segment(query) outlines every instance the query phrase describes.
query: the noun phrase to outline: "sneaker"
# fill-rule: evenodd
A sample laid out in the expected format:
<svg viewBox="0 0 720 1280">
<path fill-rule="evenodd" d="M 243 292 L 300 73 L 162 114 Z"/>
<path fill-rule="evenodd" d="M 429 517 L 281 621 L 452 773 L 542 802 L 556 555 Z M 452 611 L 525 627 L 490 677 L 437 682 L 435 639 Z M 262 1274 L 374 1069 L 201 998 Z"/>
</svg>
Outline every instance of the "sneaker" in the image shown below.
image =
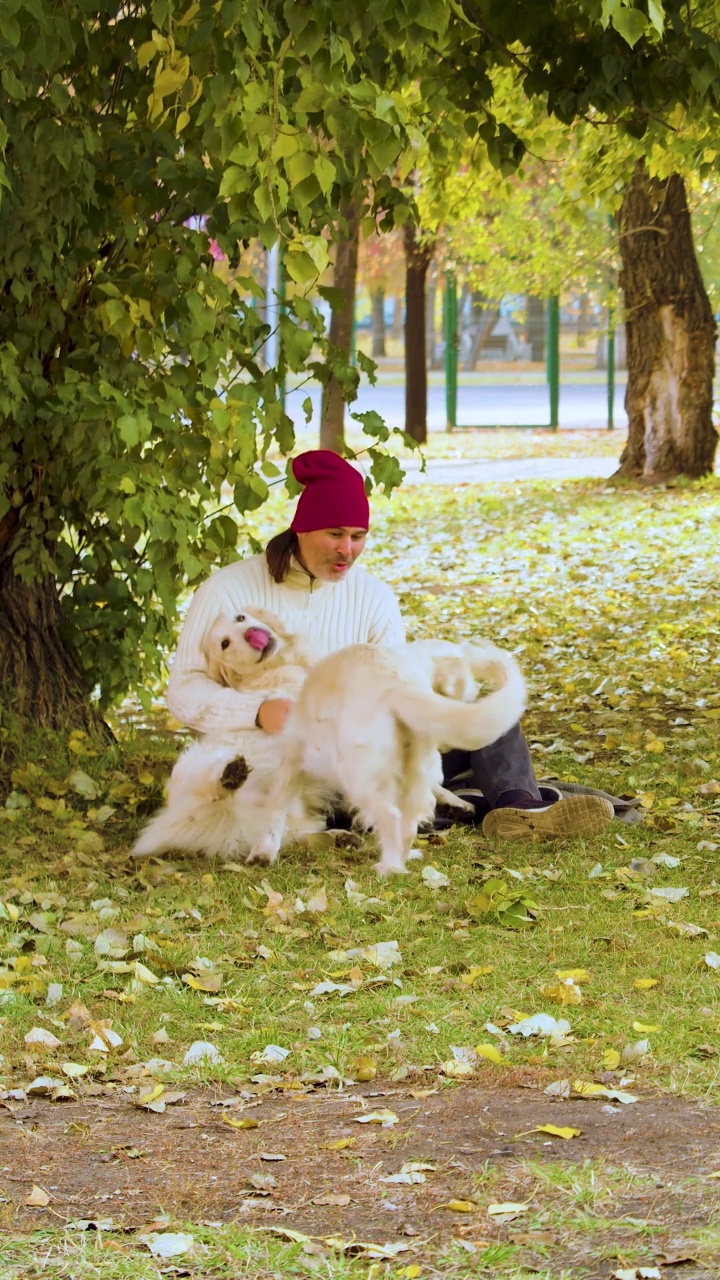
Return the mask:
<svg viewBox="0 0 720 1280">
<path fill-rule="evenodd" d="M 575 795 L 560 799 L 543 807 L 526 808 L 504 807 L 491 810 L 482 822 L 482 834 L 488 838 L 537 841 L 547 838 L 577 838 L 600 834 L 614 817 L 614 810 L 610 801 L 598 796 L 586 795 Z"/>
</svg>

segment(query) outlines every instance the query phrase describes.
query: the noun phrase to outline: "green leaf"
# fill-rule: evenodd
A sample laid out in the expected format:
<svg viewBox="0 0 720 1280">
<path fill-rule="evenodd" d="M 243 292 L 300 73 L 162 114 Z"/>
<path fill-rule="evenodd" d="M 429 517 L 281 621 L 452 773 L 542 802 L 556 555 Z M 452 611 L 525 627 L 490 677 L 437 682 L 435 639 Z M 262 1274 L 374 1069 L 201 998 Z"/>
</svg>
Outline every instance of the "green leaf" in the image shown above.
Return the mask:
<svg viewBox="0 0 720 1280">
<path fill-rule="evenodd" d="M 632 49 L 646 31 L 648 23 L 646 16 L 638 9 L 622 7 L 616 10 L 612 16 L 612 23 L 615 28 Z"/>
</svg>

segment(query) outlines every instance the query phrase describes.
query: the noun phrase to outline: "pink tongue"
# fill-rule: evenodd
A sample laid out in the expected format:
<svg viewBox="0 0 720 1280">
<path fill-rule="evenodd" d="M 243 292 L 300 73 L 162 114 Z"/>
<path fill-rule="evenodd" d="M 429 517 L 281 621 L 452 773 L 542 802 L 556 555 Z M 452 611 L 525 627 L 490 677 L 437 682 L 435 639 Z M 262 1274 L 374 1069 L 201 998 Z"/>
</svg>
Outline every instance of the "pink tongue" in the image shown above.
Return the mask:
<svg viewBox="0 0 720 1280">
<path fill-rule="evenodd" d="M 262 651 L 270 644 L 271 637 L 269 633 L 263 629 L 251 627 L 245 633 L 245 639 L 254 650 Z"/>
</svg>

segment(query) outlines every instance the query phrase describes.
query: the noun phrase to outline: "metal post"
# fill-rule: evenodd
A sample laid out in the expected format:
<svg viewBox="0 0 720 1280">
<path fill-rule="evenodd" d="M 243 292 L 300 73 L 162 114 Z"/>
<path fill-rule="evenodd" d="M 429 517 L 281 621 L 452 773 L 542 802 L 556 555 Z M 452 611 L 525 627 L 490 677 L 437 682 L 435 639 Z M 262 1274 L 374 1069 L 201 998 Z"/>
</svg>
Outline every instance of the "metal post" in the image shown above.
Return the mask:
<svg viewBox="0 0 720 1280">
<path fill-rule="evenodd" d="M 610 309 L 608 317 L 607 350 L 607 429 L 611 431 L 614 427 L 614 401 L 615 383 L 614 379 L 615 365 L 615 343 L 614 320 L 613 314 Z"/>
<path fill-rule="evenodd" d="M 277 369 L 279 354 L 279 333 L 276 310 L 279 287 L 279 274 L 280 264 L 279 246 L 276 242 L 267 253 L 266 320 L 272 330 L 264 346 L 263 353 L 267 369 Z"/>
<path fill-rule="evenodd" d="M 559 420 L 559 355 L 559 300 L 556 295 L 548 299 L 547 330 L 547 377 L 549 385 L 550 405 L 550 428 L 557 431 Z"/>
<path fill-rule="evenodd" d="M 284 256 L 281 245 L 278 252 L 277 290 L 279 306 L 278 311 L 278 364 L 283 369 L 278 385 L 278 399 L 284 414 L 286 410 L 286 379 L 285 366 L 282 360 L 282 339 L 279 326 L 281 317 L 285 312 L 286 288 L 287 277 Z"/>
<path fill-rule="evenodd" d="M 446 393 L 446 430 L 451 431 L 457 427 L 457 394 L 458 348 L 457 330 L 458 326 L 457 285 L 454 273 L 448 269 L 445 278 L 444 334 L 445 389 Z"/>
</svg>

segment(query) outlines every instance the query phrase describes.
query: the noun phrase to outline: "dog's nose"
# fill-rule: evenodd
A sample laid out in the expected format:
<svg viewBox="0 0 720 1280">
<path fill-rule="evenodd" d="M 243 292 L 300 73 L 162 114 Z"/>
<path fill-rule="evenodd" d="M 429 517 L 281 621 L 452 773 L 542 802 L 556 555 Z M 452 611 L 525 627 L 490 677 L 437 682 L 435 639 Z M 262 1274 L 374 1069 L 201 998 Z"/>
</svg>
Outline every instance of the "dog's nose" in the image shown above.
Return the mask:
<svg viewBox="0 0 720 1280">
<path fill-rule="evenodd" d="M 256 627 L 249 627 L 243 635 L 248 644 L 255 650 L 262 651 L 270 644 L 271 638 L 271 633 L 262 628 Z"/>
</svg>

